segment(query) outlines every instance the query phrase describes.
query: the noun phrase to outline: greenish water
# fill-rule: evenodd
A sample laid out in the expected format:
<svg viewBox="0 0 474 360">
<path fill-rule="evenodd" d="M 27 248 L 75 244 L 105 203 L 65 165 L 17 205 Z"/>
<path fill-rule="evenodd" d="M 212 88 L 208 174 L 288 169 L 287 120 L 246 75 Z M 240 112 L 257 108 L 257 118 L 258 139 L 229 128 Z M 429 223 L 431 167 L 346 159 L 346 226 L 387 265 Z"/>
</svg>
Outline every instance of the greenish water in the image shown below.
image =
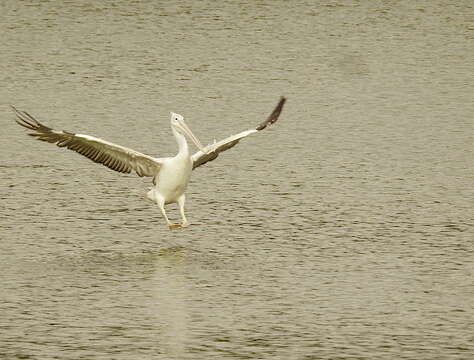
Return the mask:
<svg viewBox="0 0 474 360">
<path fill-rule="evenodd" d="M 110 3 L 51 1 L 29 3 L 6 0 L 0 6 L 0 115 L 3 136 L 0 145 L 0 358 L 11 359 L 469 359 L 474 356 L 473 264 L 474 212 L 473 31 L 472 1 L 344 1 L 134 2 L 118 0 Z M 31 139 L 15 124 L 9 103 L 28 111 L 52 127 L 98 136 L 154 156 L 169 156 L 177 150 L 168 122 L 169 110 L 183 114 L 198 137 L 206 143 L 257 125 L 273 107 L 281 94 L 289 98 L 279 124 L 247 139 L 215 161 L 194 171 L 188 191 L 187 215 L 193 226 L 172 232 L 167 229 L 158 208 L 145 199 L 150 180 L 115 173 L 73 153 Z M 177 208 L 170 206 L 169 217 L 179 219 Z"/>
</svg>

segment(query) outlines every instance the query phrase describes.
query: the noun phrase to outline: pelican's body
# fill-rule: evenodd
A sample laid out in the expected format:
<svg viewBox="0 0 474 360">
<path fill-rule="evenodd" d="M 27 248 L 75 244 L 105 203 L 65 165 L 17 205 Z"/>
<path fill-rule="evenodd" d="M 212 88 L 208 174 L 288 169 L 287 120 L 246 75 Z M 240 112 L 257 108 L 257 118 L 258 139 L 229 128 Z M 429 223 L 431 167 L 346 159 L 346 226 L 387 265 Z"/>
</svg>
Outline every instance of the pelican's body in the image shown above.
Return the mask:
<svg viewBox="0 0 474 360">
<path fill-rule="evenodd" d="M 152 200 L 156 200 L 156 196 L 160 196 L 163 197 L 165 204 L 175 203 L 184 193 L 190 180 L 192 169 L 192 161 L 189 154 L 179 154 L 174 157 L 165 160 L 159 173 L 155 179 L 155 185 L 148 193 L 148 197 Z"/>
<path fill-rule="evenodd" d="M 178 154 L 171 158 L 167 158 L 163 159 L 160 171 L 153 179 L 154 186 L 147 194 L 148 199 L 158 204 L 167 223 L 170 228 L 174 227 L 169 220 L 163 205 L 174 203 L 178 203 L 183 221 L 181 225 L 184 227 L 189 225 L 184 213 L 185 193 L 192 173 L 193 165 L 188 145 L 184 136 L 174 131 L 178 143 L 179 149 Z"/>
<path fill-rule="evenodd" d="M 178 145 L 178 152 L 176 156 L 165 158 L 155 158 L 104 140 L 87 135 L 75 134 L 65 131 L 56 131 L 40 123 L 26 112 L 13 108 L 17 116 L 16 121 L 21 125 L 36 132 L 28 134 L 43 141 L 54 143 L 60 147 L 66 147 L 87 157 L 95 162 L 100 163 L 116 171 L 127 173 L 134 171 L 140 176 L 146 176 L 153 177 L 153 187 L 147 194 L 147 198 L 156 203 L 159 207 L 170 229 L 181 226 L 185 227 L 189 225 L 184 212 L 185 194 L 193 169 L 215 159 L 220 153 L 234 146 L 243 138 L 253 133 L 260 131 L 277 120 L 285 102 L 283 96 L 277 106 L 267 119 L 254 129 L 245 131 L 204 147 L 184 122 L 184 118 L 180 114 L 171 113 L 171 128 Z M 165 204 L 178 203 L 183 224 L 177 225 L 171 223 L 165 211 Z M 189 137 L 200 150 L 192 155 L 185 137 Z"/>
</svg>

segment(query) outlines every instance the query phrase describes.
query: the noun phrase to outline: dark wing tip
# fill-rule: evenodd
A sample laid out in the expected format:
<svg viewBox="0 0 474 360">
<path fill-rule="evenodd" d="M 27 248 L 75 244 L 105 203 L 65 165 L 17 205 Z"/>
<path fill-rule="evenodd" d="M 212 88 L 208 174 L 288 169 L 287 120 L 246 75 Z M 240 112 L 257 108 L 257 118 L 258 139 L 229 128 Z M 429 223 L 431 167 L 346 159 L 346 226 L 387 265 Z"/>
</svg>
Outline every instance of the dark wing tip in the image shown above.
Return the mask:
<svg viewBox="0 0 474 360">
<path fill-rule="evenodd" d="M 277 105 L 267 119 L 257 126 L 255 129 L 259 131 L 276 122 L 278 119 L 285 103 L 287 99 L 283 96 L 281 96 L 279 101 Z"/>
<path fill-rule="evenodd" d="M 37 120 L 30 114 L 28 112 L 17 109 L 14 105 L 10 105 L 16 116 L 15 121 L 20 125 L 30 130 L 33 130 L 39 133 L 43 133 L 52 131 L 52 129 L 44 125 Z"/>
<path fill-rule="evenodd" d="M 16 116 L 15 121 L 20 125 L 28 129 L 33 130 L 38 130 L 39 126 L 38 127 L 38 123 L 32 116 L 25 112 L 17 109 L 17 108 L 12 105 L 10 105 Z"/>
</svg>

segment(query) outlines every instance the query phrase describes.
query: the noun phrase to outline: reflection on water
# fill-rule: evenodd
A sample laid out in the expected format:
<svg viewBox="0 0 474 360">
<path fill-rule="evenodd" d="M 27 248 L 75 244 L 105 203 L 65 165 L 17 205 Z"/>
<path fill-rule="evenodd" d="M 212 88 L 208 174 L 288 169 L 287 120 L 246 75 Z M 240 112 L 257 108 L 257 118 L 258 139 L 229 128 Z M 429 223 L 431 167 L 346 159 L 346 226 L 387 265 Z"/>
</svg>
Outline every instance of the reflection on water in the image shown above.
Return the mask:
<svg viewBox="0 0 474 360">
<path fill-rule="evenodd" d="M 396 359 L 473 358 L 473 284 L 473 122 L 472 27 L 469 22 L 470 1 L 390 2 L 331 1 L 314 4 L 298 2 L 159 3 L 118 1 L 108 4 L 43 1 L 29 4 L 7 1 L 2 4 L 2 41 L 0 45 L 0 91 L 3 135 L 0 147 L 0 266 L 1 358 L 60 359 Z M 189 186 L 187 208 L 192 227 L 169 232 L 157 207 L 144 199 L 150 180 L 116 174 L 74 154 L 28 138 L 14 122 L 8 104 L 14 104 L 55 127 L 98 136 L 155 156 L 167 156 L 177 149 L 167 121 L 169 110 L 183 113 L 199 138 L 210 142 L 259 123 L 280 95 L 288 96 L 287 106 L 277 126 L 247 139 L 214 162 L 196 170 Z M 169 207 L 170 218 L 179 219 L 177 207 Z"/>
</svg>

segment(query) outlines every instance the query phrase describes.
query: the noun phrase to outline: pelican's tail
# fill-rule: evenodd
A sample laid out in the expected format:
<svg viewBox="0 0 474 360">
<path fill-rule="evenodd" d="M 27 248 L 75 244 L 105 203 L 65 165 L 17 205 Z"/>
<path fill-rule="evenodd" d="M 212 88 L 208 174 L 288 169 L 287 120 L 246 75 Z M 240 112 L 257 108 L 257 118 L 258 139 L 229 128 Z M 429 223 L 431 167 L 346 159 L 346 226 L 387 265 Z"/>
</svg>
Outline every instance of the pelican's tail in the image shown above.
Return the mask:
<svg viewBox="0 0 474 360">
<path fill-rule="evenodd" d="M 154 188 L 150 188 L 150 192 L 149 190 L 146 195 L 147 199 L 152 200 L 150 201 L 156 202 L 155 190 Z"/>
</svg>

